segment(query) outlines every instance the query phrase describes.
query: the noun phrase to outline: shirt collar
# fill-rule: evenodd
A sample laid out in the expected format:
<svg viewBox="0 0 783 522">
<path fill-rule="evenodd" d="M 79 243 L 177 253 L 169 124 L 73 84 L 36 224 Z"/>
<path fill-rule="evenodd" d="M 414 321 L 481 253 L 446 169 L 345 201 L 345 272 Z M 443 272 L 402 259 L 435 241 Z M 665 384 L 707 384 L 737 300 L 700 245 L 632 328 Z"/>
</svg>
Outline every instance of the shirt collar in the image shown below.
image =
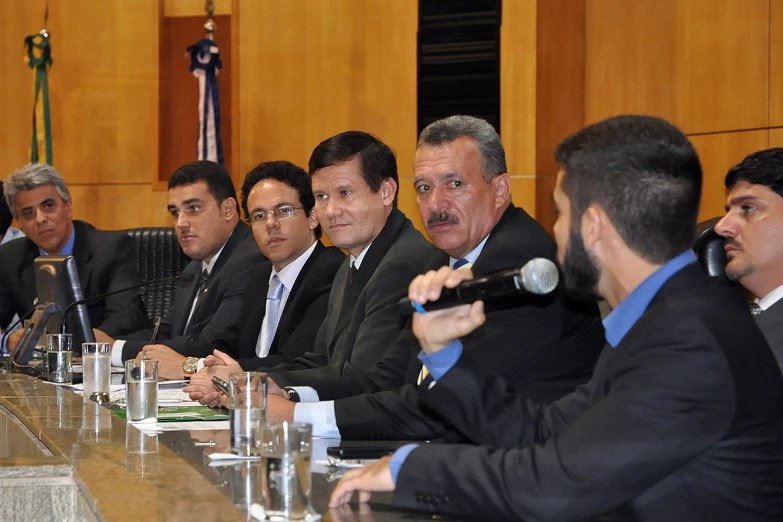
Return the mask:
<svg viewBox="0 0 783 522">
<path fill-rule="evenodd" d="M 763 297 L 755 300 L 755 301 L 760 307 L 764 311 L 768 309 L 780 300 L 783 296 L 783 284 L 771 291 Z"/>
<path fill-rule="evenodd" d="M 25 235 L 22 231 L 17 229 L 13 227 L 9 227 L 5 234 L 0 242 L 0 245 L 19 238 L 25 237 Z"/>
<path fill-rule="evenodd" d="M 616 348 L 630 330 L 642 316 L 663 285 L 676 273 L 686 266 L 696 262 L 697 258 L 692 250 L 688 250 L 669 260 L 634 289 L 603 321 L 606 333 L 606 340 L 612 348 Z"/>
<path fill-rule="evenodd" d="M 481 253 L 488 239 L 489 235 L 487 235 L 476 248 L 475 248 L 462 258 L 472 265 L 474 264 Z M 459 260 L 454 258 L 450 257 L 449 262 L 449 267 L 453 268 L 454 264 Z"/>
<path fill-rule="evenodd" d="M 61 251 L 56 254 L 49 254 L 39 247 L 39 253 L 41 256 L 50 255 L 57 255 L 64 256 L 73 255 L 73 251 L 75 240 L 75 227 L 72 227 L 72 231 L 70 236 L 68 240 L 64 246 Z"/>
<path fill-rule="evenodd" d="M 220 249 L 212 258 L 209 263 L 202 260 L 202 272 L 207 269 L 207 273 L 211 275 L 214 267 L 219 257 L 228 241 L 228 238 Z M 230 235 L 229 238 L 230 240 Z"/>
<path fill-rule="evenodd" d="M 293 287 L 297 279 L 300 272 L 315 249 L 317 243 L 316 239 L 308 249 L 297 258 L 286 266 L 279 272 L 273 267 L 269 280 L 270 284 L 276 274 L 286 289 L 290 291 Z"/>
<path fill-rule="evenodd" d="M 350 256 L 350 266 L 354 266 L 358 270 L 360 267 L 363 260 L 370 248 L 372 241 L 363 250 L 358 257 Z"/>
</svg>

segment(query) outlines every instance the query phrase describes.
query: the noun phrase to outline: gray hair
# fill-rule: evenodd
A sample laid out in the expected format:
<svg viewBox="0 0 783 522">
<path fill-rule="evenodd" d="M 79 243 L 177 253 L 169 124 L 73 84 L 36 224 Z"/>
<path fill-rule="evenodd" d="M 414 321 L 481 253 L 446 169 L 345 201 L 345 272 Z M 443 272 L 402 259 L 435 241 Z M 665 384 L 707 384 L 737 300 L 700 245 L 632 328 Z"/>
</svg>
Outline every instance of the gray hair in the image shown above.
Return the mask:
<svg viewBox="0 0 783 522">
<path fill-rule="evenodd" d="M 9 208 L 15 220 L 19 218 L 15 203 L 16 196 L 20 191 L 31 190 L 44 185 L 52 185 L 57 191 L 63 201 L 67 203 L 70 199 L 70 193 L 63 177 L 55 168 L 47 164 L 39 163 L 30 163 L 17 170 L 4 182 L 4 195 Z"/>
<path fill-rule="evenodd" d="M 487 183 L 496 176 L 507 172 L 507 168 L 504 149 L 500 137 L 493 127 L 485 119 L 464 115 L 456 115 L 435 121 L 424 128 L 420 135 L 417 145 L 417 149 L 425 145 L 438 146 L 450 143 L 462 137 L 470 138 L 477 143 L 482 159 L 482 170 Z"/>
</svg>

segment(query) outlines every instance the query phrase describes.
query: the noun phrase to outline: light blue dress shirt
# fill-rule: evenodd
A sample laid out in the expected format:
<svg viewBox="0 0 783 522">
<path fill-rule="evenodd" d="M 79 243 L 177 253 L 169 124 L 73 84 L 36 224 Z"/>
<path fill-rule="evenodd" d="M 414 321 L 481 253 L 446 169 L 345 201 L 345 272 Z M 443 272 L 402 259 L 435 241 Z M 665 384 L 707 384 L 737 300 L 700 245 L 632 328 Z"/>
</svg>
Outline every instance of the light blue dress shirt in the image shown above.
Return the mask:
<svg viewBox="0 0 783 522">
<path fill-rule="evenodd" d="M 50 255 L 57 255 L 64 256 L 73 255 L 73 251 L 75 240 L 75 227 L 74 227 L 68 240 L 61 251 L 56 254 L 49 254 L 39 247 L 39 253 L 41 256 Z"/>
</svg>

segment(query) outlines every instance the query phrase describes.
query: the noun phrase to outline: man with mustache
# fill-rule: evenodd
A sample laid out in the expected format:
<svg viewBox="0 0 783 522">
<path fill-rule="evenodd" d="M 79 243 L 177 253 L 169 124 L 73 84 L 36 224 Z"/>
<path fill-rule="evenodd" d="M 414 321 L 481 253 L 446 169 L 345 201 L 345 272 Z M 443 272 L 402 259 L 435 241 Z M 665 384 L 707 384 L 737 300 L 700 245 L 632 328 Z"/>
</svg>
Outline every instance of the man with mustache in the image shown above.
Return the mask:
<svg viewBox="0 0 783 522">
<path fill-rule="evenodd" d="M 783 148 L 774 148 L 752 153 L 729 171 L 725 179 L 725 186 L 729 192 L 726 207 L 727 214 L 715 227 L 715 232 L 724 237 L 727 257 L 726 275 L 732 280 L 738 282 L 756 298 L 751 304 L 751 309 L 757 324 L 774 351 L 779 365 L 783 372 L 783 277 L 783 186 Z"/>
<path fill-rule="evenodd" d="M 487 321 L 483 302 L 414 316 L 413 327 L 422 347 L 421 358 L 434 376 L 433 384 L 419 392 L 420 402 L 459 428 L 475 445 L 409 445 L 365 468 L 347 473 L 332 494 L 330 506 L 346 504 L 357 490 L 360 502 L 367 502 L 372 491 L 394 491 L 395 507 L 489 519 L 554 520 L 588 520 L 611 511 L 611 520 L 654 521 L 731 520 L 766 521 L 783 520 L 783 380 L 770 349 L 737 291 L 706 275 L 692 251 L 703 175 L 695 150 L 681 131 L 660 119 L 642 116 L 620 116 L 594 124 L 565 139 L 554 153 L 560 167 L 553 198 L 559 214 L 554 230 L 567 290 L 574 295 L 605 298 L 614 309 L 605 321 L 607 343 L 590 382 L 558 401 L 544 405 L 514 392 L 504 378 L 492 375 L 466 359 L 460 339 Z M 444 287 L 453 287 L 473 276 L 468 272 L 445 268 L 419 277 L 411 285 L 408 297 L 422 304 L 437 299 Z"/>
<path fill-rule="evenodd" d="M 27 312 L 33 305 L 36 298 L 35 276 L 33 268 L 34 258 L 44 255 L 73 255 L 85 298 L 139 284 L 133 241 L 126 233 L 102 231 L 83 221 L 73 220 L 71 196 L 65 181 L 59 172 L 49 165 L 36 163 L 27 165 L 13 173 L 4 184 L 4 195 L 9 209 L 27 237 L 14 240 L 0 246 L 0 329 L 7 328 L 13 317 Z M 91 324 L 115 335 L 125 334 L 150 325 L 138 291 L 130 291 L 93 302 L 87 310 Z M 8 335 L 7 346 L 13 351 L 25 330 L 20 329 Z"/>
<path fill-rule="evenodd" d="M 498 134 L 487 121 L 467 116 L 454 116 L 433 123 L 422 131 L 414 161 L 414 179 L 419 210 L 432 240 L 439 249 L 432 257 L 428 269 L 472 263 L 477 274 L 486 275 L 504 269 L 522 266 L 535 257 L 555 258 L 555 244 L 542 226 L 521 209 L 511 204 L 510 178 L 506 171 L 505 153 Z M 596 305 L 567 300 L 561 291 L 545 296 L 520 295 L 492 302 L 487 324 L 463 340 L 473 362 L 508 379 L 518 391 L 544 401 L 557 399 L 588 379 L 604 341 Z M 416 392 L 419 384 L 425 387 L 432 381 L 416 356 L 420 348 L 409 325 L 377 364 L 367 373 L 347 365 L 339 379 L 296 382 L 315 389 L 317 401 L 295 403 L 270 395 L 267 410 L 270 420 L 294 420 L 312 422 L 314 434 L 352 439 L 430 439 L 446 435 L 452 427 L 417 407 Z M 272 374 L 278 384 L 291 384 L 291 375 Z M 295 389 L 301 397 L 314 395 L 309 389 Z M 524 331 L 524 341 L 520 349 L 517 328 Z M 211 394 L 206 398 L 194 395 L 207 403 L 216 398 Z"/>
</svg>

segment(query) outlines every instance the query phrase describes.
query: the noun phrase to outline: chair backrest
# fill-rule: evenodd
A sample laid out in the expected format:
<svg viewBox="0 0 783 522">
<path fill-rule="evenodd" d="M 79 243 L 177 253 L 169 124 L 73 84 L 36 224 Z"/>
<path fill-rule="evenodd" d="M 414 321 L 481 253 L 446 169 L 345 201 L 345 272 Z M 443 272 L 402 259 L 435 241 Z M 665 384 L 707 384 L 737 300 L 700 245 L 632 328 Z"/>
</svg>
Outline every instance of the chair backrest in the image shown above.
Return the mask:
<svg viewBox="0 0 783 522">
<path fill-rule="evenodd" d="M 149 227 L 125 230 L 127 234 L 134 239 L 136 245 L 138 274 L 141 281 L 150 281 L 163 278 L 177 276 L 191 260 L 183 253 L 173 228 L 167 227 Z M 141 293 L 149 318 L 154 322 L 168 310 L 177 286 L 177 281 L 166 281 L 149 285 L 141 289 Z"/>
<path fill-rule="evenodd" d="M 717 217 L 697 224 L 697 238 L 694 246 L 694 250 L 699 261 L 704 267 L 710 276 L 717 277 L 725 277 L 725 268 L 727 263 L 727 259 L 724 247 L 725 240 L 714 231 L 714 227 L 721 218 Z"/>
</svg>

